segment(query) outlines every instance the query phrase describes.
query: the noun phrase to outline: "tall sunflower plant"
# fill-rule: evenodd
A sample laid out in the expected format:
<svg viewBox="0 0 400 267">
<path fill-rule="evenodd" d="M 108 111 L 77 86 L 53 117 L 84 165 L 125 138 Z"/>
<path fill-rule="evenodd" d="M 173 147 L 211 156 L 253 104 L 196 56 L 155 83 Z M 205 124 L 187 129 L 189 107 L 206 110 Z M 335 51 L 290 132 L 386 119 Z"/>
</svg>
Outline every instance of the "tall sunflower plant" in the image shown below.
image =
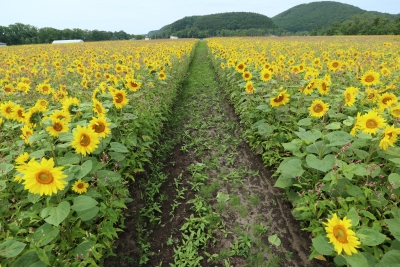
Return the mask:
<svg viewBox="0 0 400 267">
<path fill-rule="evenodd" d="M 400 221 L 399 205 L 400 187 L 399 107 L 398 94 L 399 81 L 396 77 L 399 73 L 398 63 L 391 57 L 397 53 L 385 47 L 379 39 L 367 44 L 350 39 L 303 40 L 297 41 L 256 38 L 252 39 L 229 38 L 221 39 L 216 38 L 207 42 L 211 49 L 214 66 L 245 128 L 245 135 L 254 151 L 262 155 L 265 164 L 276 168 L 275 177 L 275 186 L 284 189 L 293 206 L 292 214 L 312 236 L 310 259 L 332 260 L 337 266 L 389 266 L 400 261 L 399 231 Z M 289 53 L 296 59 L 285 62 L 283 56 Z M 390 71 L 379 71 L 383 64 L 390 67 Z M 346 45 L 348 50 L 337 49 Z M 386 59 L 390 63 L 382 63 L 382 58 Z M 371 53 L 371 48 L 380 51 Z"/>
<path fill-rule="evenodd" d="M 113 255 L 113 245 L 124 225 L 124 210 L 130 201 L 128 183 L 133 182 L 135 174 L 142 171 L 150 161 L 163 125 L 167 111 L 171 106 L 182 78 L 187 71 L 195 41 L 182 41 L 171 44 L 155 44 L 151 47 L 138 47 L 130 42 L 93 44 L 66 47 L 42 46 L 20 48 L 12 47 L 13 53 L 0 54 L 0 102 L 0 149 L 2 157 L 0 169 L 0 266 L 100 266 L 109 255 Z M 20 72 L 4 71 L 11 63 L 18 66 L 21 62 L 29 62 L 29 66 Z M 153 58 L 145 63 L 139 52 L 152 54 L 157 49 L 159 58 Z M 64 61 L 57 61 L 61 47 Z M 14 90 L 22 77 L 21 90 Z M 137 57 L 130 55 L 135 50 Z M 50 64 L 40 63 L 41 59 Z"/>
</svg>

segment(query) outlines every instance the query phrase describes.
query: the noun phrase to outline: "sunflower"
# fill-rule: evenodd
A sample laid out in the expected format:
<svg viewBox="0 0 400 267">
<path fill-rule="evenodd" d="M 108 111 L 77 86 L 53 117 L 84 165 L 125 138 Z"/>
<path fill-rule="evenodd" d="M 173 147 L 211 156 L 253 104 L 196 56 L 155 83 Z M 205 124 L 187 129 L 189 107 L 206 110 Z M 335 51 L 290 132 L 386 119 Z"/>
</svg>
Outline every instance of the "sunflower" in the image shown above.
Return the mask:
<svg viewBox="0 0 400 267">
<path fill-rule="evenodd" d="M 16 104 L 13 109 L 13 119 L 21 123 L 24 123 L 26 119 L 25 116 L 26 111 L 18 104 Z"/>
<path fill-rule="evenodd" d="M 33 133 L 34 133 L 32 128 L 28 125 L 24 125 L 21 129 L 21 133 L 22 132 L 20 136 L 25 142 L 26 144 L 30 144 L 29 140 L 28 142 L 29 137 L 33 135 Z"/>
<path fill-rule="evenodd" d="M 395 126 L 393 125 L 391 126 L 387 126 L 384 131 L 383 134 L 383 136 L 380 142 L 379 147 L 384 150 L 387 150 L 388 146 L 390 146 L 394 147 L 394 145 L 397 140 L 397 136 L 400 135 L 400 128 L 395 128 Z"/>
<path fill-rule="evenodd" d="M 77 193 L 79 194 L 86 193 L 87 191 L 88 186 L 89 188 L 89 184 L 85 182 L 80 179 L 77 181 L 76 181 L 72 187 L 72 190 Z"/>
<path fill-rule="evenodd" d="M 55 119 L 54 119 L 50 121 L 52 121 L 52 125 L 46 127 L 47 132 L 51 135 L 55 137 L 58 137 L 60 133 L 69 131 L 68 124 L 65 120 Z"/>
<path fill-rule="evenodd" d="M 112 123 L 108 123 L 105 116 L 101 116 L 97 118 L 93 117 L 91 121 L 90 122 L 90 126 L 99 136 L 104 138 L 108 136 L 111 132 L 109 128 L 107 127 Z"/>
<path fill-rule="evenodd" d="M 318 99 L 314 100 L 309 108 L 308 108 L 310 112 L 310 115 L 314 117 L 320 117 L 324 116 L 329 109 L 329 104 L 327 103 L 325 103 L 321 100 Z"/>
<path fill-rule="evenodd" d="M 324 80 L 320 79 L 320 80 L 317 87 L 318 92 L 322 95 L 328 95 L 330 90 L 330 86 L 329 88 L 330 83 Z"/>
<path fill-rule="evenodd" d="M 235 68 L 237 72 L 242 73 L 243 73 L 246 67 L 247 66 L 243 63 L 239 63 Z"/>
<path fill-rule="evenodd" d="M 120 109 L 126 105 L 129 101 L 130 100 L 126 97 L 127 95 L 126 91 L 122 89 L 121 90 L 115 89 L 114 92 L 111 93 L 113 97 L 113 102 L 116 108 L 119 109 Z"/>
<path fill-rule="evenodd" d="M 92 128 L 78 125 L 74 132 L 73 133 L 73 140 L 71 144 L 71 145 L 74 149 L 75 147 L 76 153 L 82 154 L 84 156 L 93 152 L 97 147 L 100 142 L 99 137 Z"/>
<path fill-rule="evenodd" d="M 303 92 L 303 94 L 307 95 L 312 94 L 315 87 L 317 87 L 317 85 L 316 80 L 311 80 L 313 81 L 310 81 L 304 89 Z"/>
<path fill-rule="evenodd" d="M 227 68 L 226 67 L 225 63 L 223 62 L 220 63 L 220 68 L 223 69 Z"/>
<path fill-rule="evenodd" d="M 50 196 L 57 193 L 58 190 L 63 190 L 67 182 L 62 179 L 68 177 L 62 171 L 63 167 L 54 167 L 54 162 L 53 158 L 47 159 L 43 158 L 39 164 L 37 161 L 30 161 L 27 168 L 22 172 L 23 176 L 22 179 L 26 181 L 24 181 L 24 189 L 28 190 L 30 193 Z"/>
<path fill-rule="evenodd" d="M 7 96 L 13 95 L 15 90 L 13 85 L 9 83 L 10 84 L 7 84 L 3 86 L 3 90 Z"/>
<path fill-rule="evenodd" d="M 35 107 L 39 110 L 43 112 L 44 112 L 48 111 L 47 106 L 48 106 L 48 102 L 44 99 L 38 99 L 35 104 Z"/>
<path fill-rule="evenodd" d="M 98 116 L 105 116 L 106 112 L 101 102 L 95 99 L 93 99 L 93 106 L 92 110 L 97 113 Z"/>
<path fill-rule="evenodd" d="M 397 103 L 398 100 L 395 94 L 391 93 L 383 93 L 379 98 L 378 103 L 379 107 L 384 109 L 391 106 L 396 103 Z"/>
<path fill-rule="evenodd" d="M 0 106 L 0 114 L 4 117 L 11 120 L 14 116 L 13 109 L 15 107 L 15 103 L 11 101 L 7 101 L 9 102 L 2 103 Z"/>
<path fill-rule="evenodd" d="M 359 131 L 360 127 L 361 117 L 361 113 L 359 112 L 358 111 L 356 121 L 351 131 L 350 130 L 350 135 L 355 136 L 357 132 L 358 129 Z"/>
<path fill-rule="evenodd" d="M 26 94 L 27 94 L 30 88 L 30 87 L 29 83 L 23 82 L 19 82 L 17 85 L 17 89 L 25 93 Z"/>
<path fill-rule="evenodd" d="M 270 105 L 273 107 L 278 107 L 284 105 L 288 103 L 290 99 L 290 94 L 286 93 L 288 91 L 286 90 L 285 90 L 281 92 L 274 97 L 270 98 Z"/>
<path fill-rule="evenodd" d="M 158 79 L 161 80 L 165 80 L 167 77 L 168 76 L 164 73 L 166 72 L 160 71 L 158 74 Z"/>
<path fill-rule="evenodd" d="M 261 80 L 266 82 L 267 81 L 271 80 L 272 78 L 272 72 L 268 69 L 263 69 L 260 74 Z"/>
<path fill-rule="evenodd" d="M 356 100 L 357 94 L 359 89 L 355 87 L 347 87 L 345 91 L 344 92 L 345 103 L 344 106 L 349 106 L 349 107 L 353 106 Z"/>
<path fill-rule="evenodd" d="M 251 72 L 247 71 L 246 71 L 242 73 L 242 76 L 245 81 L 247 81 L 251 80 L 252 76 Z"/>
<path fill-rule="evenodd" d="M 376 134 L 377 130 L 386 126 L 386 122 L 384 118 L 375 111 L 374 112 L 373 110 L 362 116 L 360 121 L 359 126 L 363 133 Z"/>
<path fill-rule="evenodd" d="M 367 102 L 376 103 L 374 102 L 378 101 L 379 95 L 378 91 L 376 89 L 368 88 L 365 91 L 365 100 L 363 101 Z"/>
<path fill-rule="evenodd" d="M 361 81 L 362 85 L 367 86 L 375 85 L 380 83 L 380 77 L 379 73 L 372 71 L 368 71 L 361 77 Z"/>
<path fill-rule="evenodd" d="M 342 221 L 334 213 L 332 219 L 328 219 L 328 223 L 324 223 L 326 232 L 327 232 L 327 237 L 329 238 L 329 242 L 333 244 L 335 250 L 340 254 L 344 251 L 348 255 L 350 255 L 358 253 L 357 249 L 361 243 L 353 231 L 349 229 L 352 225 L 351 224 L 351 220 L 344 217 Z"/>
<path fill-rule="evenodd" d="M 127 86 L 129 90 L 134 92 L 138 90 L 141 87 L 142 83 L 140 82 L 138 82 L 134 79 L 127 78 L 126 81 L 126 86 Z"/>
<path fill-rule="evenodd" d="M 15 163 L 19 164 L 17 165 L 22 165 L 27 163 L 30 157 L 28 153 L 26 152 L 24 152 L 24 153 L 20 155 L 15 159 Z"/>
<path fill-rule="evenodd" d="M 50 120 L 54 120 L 58 119 L 65 122 L 65 123 L 69 123 L 71 120 L 71 114 L 70 116 L 69 112 L 62 110 L 54 110 L 54 111 L 48 118 L 52 119 Z"/>
<path fill-rule="evenodd" d="M 48 95 L 52 93 L 53 91 L 52 87 L 48 84 L 46 83 L 42 83 L 37 86 L 36 90 L 44 95 Z"/>
<path fill-rule="evenodd" d="M 251 81 L 247 81 L 245 87 L 246 92 L 249 94 L 253 94 L 255 90 L 255 87 L 254 87 L 252 82 Z"/>
<path fill-rule="evenodd" d="M 335 71 L 340 69 L 341 67 L 341 62 L 337 60 L 333 60 L 329 62 L 328 65 L 328 69 L 331 71 Z"/>
<path fill-rule="evenodd" d="M 391 107 L 390 114 L 394 117 L 396 118 L 400 118 L 400 104 L 396 105 L 398 106 Z"/>
</svg>

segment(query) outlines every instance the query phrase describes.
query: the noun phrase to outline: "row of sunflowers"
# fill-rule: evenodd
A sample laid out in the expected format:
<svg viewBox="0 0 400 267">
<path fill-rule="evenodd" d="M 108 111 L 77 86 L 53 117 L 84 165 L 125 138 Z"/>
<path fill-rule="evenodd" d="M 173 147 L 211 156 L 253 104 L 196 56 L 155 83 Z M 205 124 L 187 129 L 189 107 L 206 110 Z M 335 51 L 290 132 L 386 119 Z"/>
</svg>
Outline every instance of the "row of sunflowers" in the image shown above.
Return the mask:
<svg viewBox="0 0 400 267">
<path fill-rule="evenodd" d="M 57 45 L 31 45 L 1 48 L 0 53 L 0 155 L 0 266 L 99 266 L 113 251 L 113 243 L 123 227 L 125 205 L 132 201 L 126 183 L 135 180 L 135 174 L 143 171 L 146 163 L 150 161 L 168 111 L 190 63 L 195 40 L 175 40 L 160 42 L 121 41 Z"/>
<path fill-rule="evenodd" d="M 373 37 L 234 38 L 217 38 L 207 40 L 215 69 L 225 87 L 246 129 L 245 135 L 252 148 L 261 155 L 266 166 L 275 166 L 275 186 L 284 189 L 293 206 L 292 216 L 301 221 L 302 229 L 309 232 L 312 239 L 310 258 L 333 261 L 337 266 L 394 266 L 400 262 L 400 149 L 398 137 L 400 133 L 400 38 L 392 36 Z"/>
</svg>

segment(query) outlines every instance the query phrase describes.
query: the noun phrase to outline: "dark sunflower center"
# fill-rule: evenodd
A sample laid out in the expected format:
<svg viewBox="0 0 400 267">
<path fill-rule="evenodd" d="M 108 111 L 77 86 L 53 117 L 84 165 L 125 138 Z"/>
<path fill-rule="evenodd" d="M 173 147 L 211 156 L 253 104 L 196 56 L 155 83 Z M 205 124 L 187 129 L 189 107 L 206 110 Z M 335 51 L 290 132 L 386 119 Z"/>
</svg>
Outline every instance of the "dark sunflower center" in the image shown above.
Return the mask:
<svg viewBox="0 0 400 267">
<path fill-rule="evenodd" d="M 317 113 L 319 113 L 323 111 L 323 106 L 321 104 L 317 104 L 313 107 L 313 111 Z"/>
<path fill-rule="evenodd" d="M 284 95 L 282 94 L 280 94 L 276 97 L 275 97 L 273 101 L 276 103 L 279 103 L 283 101 L 284 99 Z"/>
<path fill-rule="evenodd" d="M 23 114 L 22 110 L 19 110 L 17 111 L 18 117 L 23 118 L 25 118 Z"/>
<path fill-rule="evenodd" d="M 86 134 L 82 134 L 80 141 L 80 145 L 85 147 L 89 145 L 90 143 L 90 137 Z"/>
<path fill-rule="evenodd" d="M 333 232 L 334 235 L 337 240 L 341 243 L 348 243 L 346 230 L 342 225 L 338 225 L 334 227 Z"/>
<path fill-rule="evenodd" d="M 335 62 L 331 65 L 333 66 L 331 67 L 338 68 L 339 64 L 340 63 Z"/>
<path fill-rule="evenodd" d="M 373 129 L 378 127 L 378 124 L 376 120 L 374 119 L 368 119 L 366 122 L 366 127 L 370 129 Z"/>
<path fill-rule="evenodd" d="M 81 182 L 77 184 L 77 188 L 82 189 L 84 189 L 85 186 L 83 182 Z"/>
<path fill-rule="evenodd" d="M 115 97 L 116 98 L 116 102 L 119 103 L 123 102 L 124 98 L 124 97 L 121 93 L 117 93 Z"/>
<path fill-rule="evenodd" d="M 95 124 L 92 126 L 93 130 L 97 133 L 101 133 L 104 132 L 105 128 L 105 125 L 102 123 L 99 123 Z"/>
<path fill-rule="evenodd" d="M 5 111 L 6 111 L 7 114 L 11 114 L 12 112 L 12 108 L 11 107 L 7 107 Z"/>
<path fill-rule="evenodd" d="M 48 171 L 44 170 L 36 174 L 36 181 L 41 184 L 49 184 L 53 182 L 54 178 L 52 174 Z"/>
<path fill-rule="evenodd" d="M 370 75 L 368 75 L 365 79 L 366 82 L 370 83 L 374 81 L 374 79 L 375 81 L 374 76 Z"/>
<path fill-rule="evenodd" d="M 351 94 L 349 92 L 348 94 L 347 92 L 346 97 L 347 102 L 350 102 L 352 98 Z"/>
<path fill-rule="evenodd" d="M 387 104 L 388 100 L 389 101 L 393 99 L 389 97 L 386 97 L 382 99 L 382 103 L 385 104 Z"/>
<path fill-rule="evenodd" d="M 61 123 L 57 122 L 53 125 L 53 129 L 58 132 L 62 131 L 63 129 L 63 127 Z"/>
</svg>

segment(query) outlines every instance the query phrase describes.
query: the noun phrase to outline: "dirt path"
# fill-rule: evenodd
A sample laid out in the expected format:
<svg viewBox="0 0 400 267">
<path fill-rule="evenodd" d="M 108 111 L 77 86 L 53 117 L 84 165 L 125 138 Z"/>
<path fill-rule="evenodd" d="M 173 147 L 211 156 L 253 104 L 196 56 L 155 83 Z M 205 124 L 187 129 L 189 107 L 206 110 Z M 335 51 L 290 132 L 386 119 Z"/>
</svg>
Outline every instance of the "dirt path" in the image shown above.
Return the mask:
<svg viewBox="0 0 400 267">
<path fill-rule="evenodd" d="M 155 224 L 149 224 L 148 219 L 138 215 L 139 207 L 143 209 L 154 204 L 142 198 L 136 197 L 130 213 L 133 219 L 147 225 L 144 234 L 139 232 L 137 222 L 122 234 L 118 246 L 120 258 L 108 261 L 108 266 L 133 266 L 122 260 L 121 255 L 133 263 L 138 263 L 138 257 L 144 260 L 142 266 L 302 266 L 328 266 L 318 260 L 308 261 L 309 249 L 311 242 L 306 233 L 301 231 L 299 224 L 292 216 L 290 204 L 284 201 L 283 192 L 273 186 L 269 170 L 264 167 L 260 158 L 254 155 L 243 138 L 239 120 L 219 85 L 207 56 L 206 43 L 200 43 L 196 50 L 186 83 L 175 107 L 170 124 L 166 133 L 167 139 L 174 140 L 172 152 L 168 156 L 162 171 L 162 176 L 166 177 L 159 191 L 159 221 Z M 132 193 L 137 196 L 147 189 L 141 188 Z M 147 244 L 146 250 L 132 247 Z M 124 247 L 130 248 L 130 253 L 124 253 Z M 142 239 L 141 244 L 132 239 Z M 145 251 L 146 257 L 142 255 Z"/>
</svg>

